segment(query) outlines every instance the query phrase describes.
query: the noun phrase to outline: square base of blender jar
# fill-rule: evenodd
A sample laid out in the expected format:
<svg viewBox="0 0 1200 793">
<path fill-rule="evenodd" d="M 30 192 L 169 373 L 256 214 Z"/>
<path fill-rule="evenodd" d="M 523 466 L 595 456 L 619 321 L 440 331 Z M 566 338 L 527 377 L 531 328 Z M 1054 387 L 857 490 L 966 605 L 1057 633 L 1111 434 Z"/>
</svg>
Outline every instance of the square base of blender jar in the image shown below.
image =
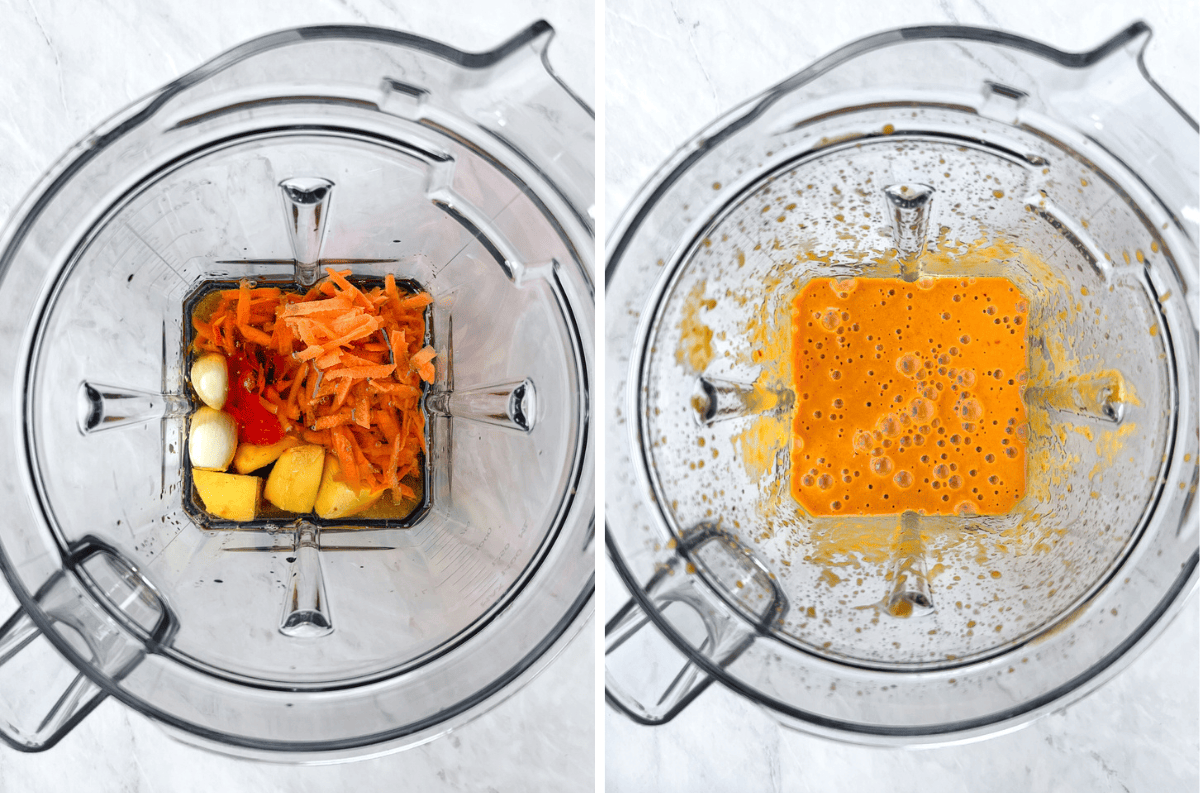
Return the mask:
<svg viewBox="0 0 1200 793">
<path fill-rule="evenodd" d="M 256 517 L 247 521 L 231 520 L 215 515 L 206 508 L 197 488 L 191 457 L 190 442 L 185 442 L 182 458 L 182 505 L 185 512 L 198 527 L 214 531 L 245 530 L 273 531 L 291 526 L 300 521 L 327 529 L 345 529 L 360 530 L 409 528 L 419 523 L 432 507 L 431 483 L 429 455 L 424 451 L 418 456 L 418 471 L 402 480 L 414 491 L 413 500 L 393 501 L 391 490 L 386 490 L 375 503 L 360 512 L 336 518 L 322 518 L 313 511 L 298 513 L 283 510 L 260 495 L 275 461 L 247 473 L 260 479 Z M 188 371 L 200 354 L 196 344 L 199 333 L 195 319 L 207 319 L 223 291 L 239 289 L 242 280 L 206 280 L 190 292 L 183 302 L 185 322 L 181 344 Z M 278 288 L 283 293 L 301 294 L 305 291 L 289 278 L 271 279 L 258 278 L 247 281 L 250 288 Z M 425 398 L 430 385 L 422 381 L 418 409 L 424 418 L 423 449 L 428 450 L 432 441 Z M 384 278 L 351 275 L 346 279 L 356 287 L 365 291 L 386 286 Z M 411 279 L 396 279 L 395 284 L 402 296 L 427 292 L 421 284 Z M 430 306 L 426 306 L 423 313 L 424 325 L 423 345 L 434 345 Z M 193 404 L 193 412 L 204 405 L 189 379 L 186 391 Z M 303 426 L 294 423 L 295 433 L 303 432 Z M 242 343 L 237 341 L 236 351 L 242 351 Z"/>
</svg>

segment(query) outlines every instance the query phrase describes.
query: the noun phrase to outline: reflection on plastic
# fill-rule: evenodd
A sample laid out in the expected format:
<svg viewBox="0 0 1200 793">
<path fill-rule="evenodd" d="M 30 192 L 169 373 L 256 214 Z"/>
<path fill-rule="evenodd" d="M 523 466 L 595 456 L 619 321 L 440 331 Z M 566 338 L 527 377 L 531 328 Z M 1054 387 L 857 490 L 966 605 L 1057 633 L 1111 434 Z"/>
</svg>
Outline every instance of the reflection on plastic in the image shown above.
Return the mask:
<svg viewBox="0 0 1200 793">
<path fill-rule="evenodd" d="M 661 615 L 670 610 L 672 630 L 692 628 L 678 638 L 721 669 L 734 662 L 754 641 L 758 633 L 770 630 L 786 613 L 787 601 L 768 571 L 741 543 L 714 525 L 703 523 L 686 532 L 676 546 L 676 555 L 651 578 L 644 590 L 649 603 Z M 627 602 L 606 625 L 606 700 L 634 720 L 646 725 L 663 724 L 675 717 L 713 681 L 694 661 L 684 657 L 680 669 L 663 685 L 669 675 L 660 672 L 661 667 L 676 668 L 682 653 L 661 635 L 637 643 L 656 660 L 648 664 L 643 652 L 631 652 L 633 639 L 651 619 L 635 598 Z"/>
<path fill-rule="evenodd" d="M 95 670 L 111 680 L 121 680 L 150 652 L 171 640 L 176 626 L 173 615 L 151 584 L 113 549 L 86 537 L 66 560 L 88 592 L 63 571 L 57 573 L 33 596 L 56 633 Z M 0 667 L 8 684 L 0 694 L 0 738 L 20 751 L 41 751 L 51 747 L 107 696 L 96 684 L 60 655 L 29 615 L 19 610 L 0 629 Z M 21 681 L 21 686 L 13 686 L 11 681 Z"/>
</svg>

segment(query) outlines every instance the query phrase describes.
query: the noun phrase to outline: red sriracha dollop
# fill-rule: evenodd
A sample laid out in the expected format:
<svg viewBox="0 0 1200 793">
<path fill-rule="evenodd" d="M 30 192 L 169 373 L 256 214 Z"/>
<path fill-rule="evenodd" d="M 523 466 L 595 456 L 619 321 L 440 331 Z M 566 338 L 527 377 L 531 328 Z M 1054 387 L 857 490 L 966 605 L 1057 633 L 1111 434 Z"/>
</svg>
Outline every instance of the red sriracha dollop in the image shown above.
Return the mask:
<svg viewBox="0 0 1200 793">
<path fill-rule="evenodd" d="M 283 439 L 284 431 L 278 419 L 262 403 L 260 396 L 266 384 L 266 378 L 259 361 L 239 351 L 228 357 L 229 377 L 229 390 L 225 410 L 232 415 L 238 426 L 240 440 L 257 445 L 271 445 Z"/>
</svg>

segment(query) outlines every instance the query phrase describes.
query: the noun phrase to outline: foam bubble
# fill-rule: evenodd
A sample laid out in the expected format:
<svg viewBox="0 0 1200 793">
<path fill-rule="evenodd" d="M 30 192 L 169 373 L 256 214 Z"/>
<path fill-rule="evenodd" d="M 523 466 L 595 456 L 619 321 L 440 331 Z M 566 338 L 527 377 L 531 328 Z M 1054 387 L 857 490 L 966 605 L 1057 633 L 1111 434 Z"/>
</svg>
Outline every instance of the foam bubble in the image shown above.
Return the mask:
<svg viewBox="0 0 1200 793">
<path fill-rule="evenodd" d="M 956 411 L 962 420 L 968 422 L 977 422 L 982 418 L 983 412 L 982 405 L 975 399 L 971 398 L 961 399 Z"/>
<path fill-rule="evenodd" d="M 879 431 L 889 438 L 895 438 L 901 434 L 901 425 L 895 416 L 888 414 L 881 418 L 878 425 Z"/>
<path fill-rule="evenodd" d="M 936 416 L 936 407 L 933 402 L 926 398 L 922 397 L 916 397 L 909 403 L 909 413 L 918 423 L 923 424 L 927 423 Z"/>
<path fill-rule="evenodd" d="M 896 362 L 896 368 L 902 374 L 908 377 L 914 376 L 918 371 L 921 365 L 920 359 L 913 353 L 909 352 L 900 357 Z"/>
<path fill-rule="evenodd" d="M 838 328 L 841 323 L 841 313 L 838 308 L 830 307 L 824 310 L 820 315 L 820 324 L 822 328 L 828 332 L 833 332 Z"/>
</svg>

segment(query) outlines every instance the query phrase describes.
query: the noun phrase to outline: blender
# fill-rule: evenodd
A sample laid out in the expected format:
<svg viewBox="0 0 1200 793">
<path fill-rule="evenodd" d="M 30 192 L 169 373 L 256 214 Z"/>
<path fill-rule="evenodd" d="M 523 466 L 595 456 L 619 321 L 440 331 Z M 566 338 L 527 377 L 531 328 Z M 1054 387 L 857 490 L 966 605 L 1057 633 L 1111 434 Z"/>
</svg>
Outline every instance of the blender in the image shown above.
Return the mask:
<svg viewBox="0 0 1200 793">
<path fill-rule="evenodd" d="M 58 162 L 20 207 L 0 244 L 0 288 L 22 343 L 6 351 L 3 441 L 9 510 L 0 533 L 0 565 L 21 606 L 0 632 L 0 737 L 19 750 L 46 750 L 108 695 L 149 716 L 176 738 L 218 751 L 266 760 L 331 762 L 429 741 L 496 704 L 543 668 L 578 630 L 591 612 L 594 570 L 593 441 L 589 415 L 593 352 L 593 115 L 557 78 L 545 57 L 552 28 L 539 21 L 490 52 L 469 53 L 397 31 L 363 27 L 317 27 L 283 31 L 243 44 L 184 76 L 105 123 Z M 430 293 L 427 340 L 437 351 L 434 379 L 423 396 L 427 453 L 421 506 L 405 520 L 263 519 L 243 525 L 210 519 L 193 492 L 186 446 L 189 418 L 200 402 L 187 383 L 193 298 L 221 282 L 308 285 L 334 266 L 366 284 L 388 275 Z"/>
<path fill-rule="evenodd" d="M 878 34 L 841 49 L 719 119 L 680 149 L 642 188 L 612 234 L 606 273 L 606 489 L 607 551 L 631 598 L 606 625 L 606 698 L 613 707 L 643 725 L 666 723 L 715 681 L 748 698 L 789 726 L 827 737 L 878 745 L 930 745 L 978 738 L 1018 727 L 1085 694 L 1116 673 L 1160 633 L 1196 586 L 1196 552 L 1197 124 L 1149 79 L 1140 61 L 1150 30 L 1139 22 L 1089 53 L 1070 54 L 1002 32 L 964 27 L 920 27 Z M 1026 488 L 1015 508 L 1006 514 L 811 516 L 792 498 L 793 420 L 802 403 L 792 373 L 791 302 L 812 278 L 940 278 L 1007 277 L 1028 300 L 1028 366 L 1011 375 L 1028 412 Z"/>
</svg>

